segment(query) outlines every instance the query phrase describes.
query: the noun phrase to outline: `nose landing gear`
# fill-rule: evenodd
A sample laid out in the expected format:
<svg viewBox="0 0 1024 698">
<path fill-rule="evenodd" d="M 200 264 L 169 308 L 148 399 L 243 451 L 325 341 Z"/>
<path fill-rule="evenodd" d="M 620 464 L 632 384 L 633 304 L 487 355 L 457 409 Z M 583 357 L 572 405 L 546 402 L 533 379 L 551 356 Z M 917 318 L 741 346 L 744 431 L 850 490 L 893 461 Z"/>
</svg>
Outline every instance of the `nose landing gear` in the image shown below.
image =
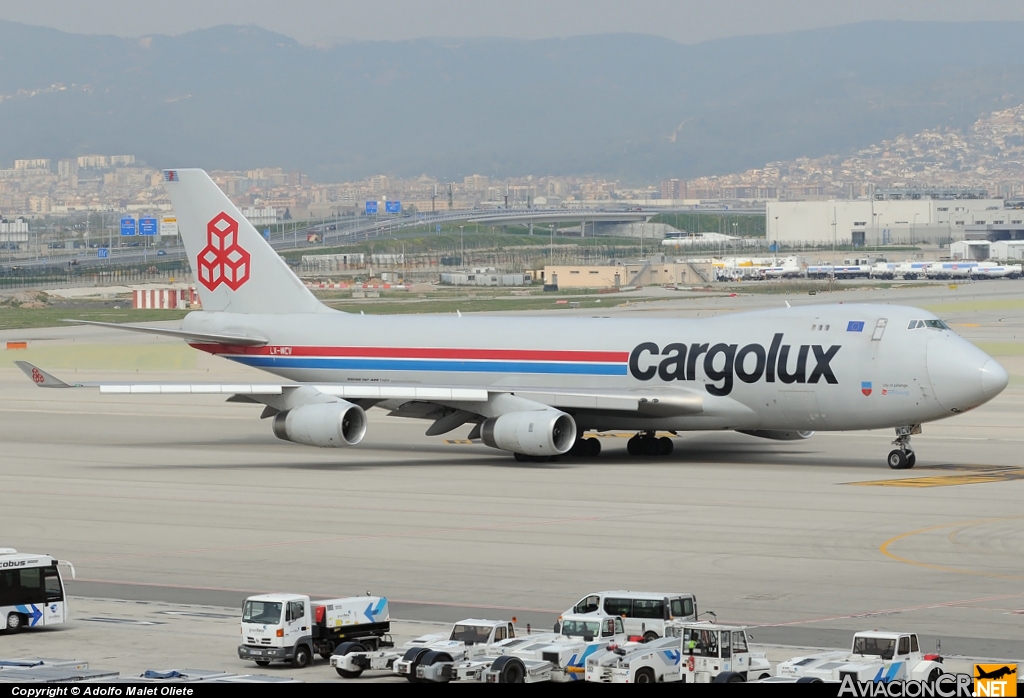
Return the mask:
<svg viewBox="0 0 1024 698">
<path fill-rule="evenodd" d="M 890 468 L 895 469 L 909 469 L 913 468 L 916 462 L 916 455 L 910 447 L 911 435 L 923 433 L 920 424 L 896 428 L 896 438 L 891 444 L 898 447 L 889 453 L 887 461 Z"/>
</svg>

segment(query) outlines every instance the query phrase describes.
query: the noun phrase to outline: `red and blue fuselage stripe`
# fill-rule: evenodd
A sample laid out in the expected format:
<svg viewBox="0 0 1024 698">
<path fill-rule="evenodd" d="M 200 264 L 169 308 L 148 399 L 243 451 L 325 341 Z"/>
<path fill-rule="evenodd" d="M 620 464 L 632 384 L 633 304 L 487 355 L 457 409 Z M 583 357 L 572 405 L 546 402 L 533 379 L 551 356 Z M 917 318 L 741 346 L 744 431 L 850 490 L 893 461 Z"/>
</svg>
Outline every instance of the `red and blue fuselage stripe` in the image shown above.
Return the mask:
<svg viewBox="0 0 1024 698">
<path fill-rule="evenodd" d="M 335 347 L 283 346 L 243 347 L 218 344 L 195 344 L 196 348 L 254 367 L 269 369 L 304 369 L 448 372 L 556 374 L 622 376 L 627 375 L 628 352 L 563 350 L 526 350 L 399 347 Z"/>
</svg>

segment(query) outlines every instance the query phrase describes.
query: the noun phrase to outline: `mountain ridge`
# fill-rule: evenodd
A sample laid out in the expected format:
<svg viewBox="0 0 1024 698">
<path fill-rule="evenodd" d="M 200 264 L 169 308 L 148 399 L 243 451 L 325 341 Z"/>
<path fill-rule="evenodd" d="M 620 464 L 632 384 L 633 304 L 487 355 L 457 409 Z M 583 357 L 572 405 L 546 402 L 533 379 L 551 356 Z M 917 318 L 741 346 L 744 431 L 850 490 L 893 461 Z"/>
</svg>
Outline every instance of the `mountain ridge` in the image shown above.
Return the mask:
<svg viewBox="0 0 1024 698">
<path fill-rule="evenodd" d="M 407 175 L 429 172 L 447 178 L 479 173 L 498 177 L 522 174 L 588 174 L 645 180 L 726 173 L 800 156 L 849 151 L 904 133 L 945 126 L 966 128 L 980 115 L 1024 101 L 1024 60 L 1005 55 L 1024 23 L 871 22 L 783 34 L 734 37 L 684 45 L 665 38 L 623 33 L 536 40 L 440 38 L 348 43 L 327 48 L 306 46 L 286 36 L 255 26 L 223 25 L 174 36 L 154 35 L 132 38 L 72 34 L 0 20 L 0 130 L 0 162 L 29 157 L 61 158 L 91 152 L 131 152 L 154 166 L 186 163 L 209 168 L 242 169 L 271 165 L 303 170 L 320 180 L 355 178 L 379 172 Z"/>
</svg>

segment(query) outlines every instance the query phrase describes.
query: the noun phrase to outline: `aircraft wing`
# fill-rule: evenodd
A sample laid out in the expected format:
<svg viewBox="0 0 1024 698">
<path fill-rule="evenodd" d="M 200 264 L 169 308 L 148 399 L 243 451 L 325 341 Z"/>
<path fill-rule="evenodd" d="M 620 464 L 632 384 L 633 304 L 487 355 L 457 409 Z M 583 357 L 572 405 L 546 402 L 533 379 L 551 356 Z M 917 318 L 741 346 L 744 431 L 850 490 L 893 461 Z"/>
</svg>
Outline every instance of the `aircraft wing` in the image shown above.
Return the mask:
<svg viewBox="0 0 1024 698">
<path fill-rule="evenodd" d="M 266 396 L 281 395 L 293 389 L 308 387 L 321 394 L 342 399 L 384 402 L 392 405 L 394 413 L 402 414 L 403 403 L 425 403 L 446 406 L 488 402 L 493 395 L 510 394 L 527 401 L 560 409 L 622 412 L 662 415 L 698 414 L 704 411 L 704 397 L 697 392 L 685 390 L 571 390 L 549 391 L 498 387 L 480 388 L 420 385 L 376 384 L 313 384 L 291 383 L 251 384 L 132 382 L 84 382 L 68 383 L 25 361 L 15 361 L 16 365 L 41 388 L 98 388 L 102 394 L 219 394 L 235 396 Z M 410 416 L 417 416 L 414 409 L 404 411 Z"/>
<path fill-rule="evenodd" d="M 224 344 L 235 346 L 263 346 L 269 343 L 268 339 L 261 337 L 256 337 L 245 335 L 202 333 L 176 329 L 158 327 L 131 325 L 96 321 L 76 320 L 65 320 L 65 322 L 111 328 L 120 330 L 159 335 L 183 339 L 190 342 Z"/>
</svg>

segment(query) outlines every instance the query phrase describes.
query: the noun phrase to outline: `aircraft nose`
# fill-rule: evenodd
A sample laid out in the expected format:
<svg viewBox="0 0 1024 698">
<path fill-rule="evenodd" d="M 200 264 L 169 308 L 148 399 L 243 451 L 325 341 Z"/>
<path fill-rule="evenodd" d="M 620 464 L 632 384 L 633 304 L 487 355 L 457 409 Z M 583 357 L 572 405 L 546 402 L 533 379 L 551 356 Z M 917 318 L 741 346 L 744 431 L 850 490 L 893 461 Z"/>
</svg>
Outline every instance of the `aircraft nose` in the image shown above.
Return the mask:
<svg viewBox="0 0 1024 698">
<path fill-rule="evenodd" d="M 958 412 L 977 407 L 998 395 L 1008 385 L 1008 374 L 1000 364 L 969 342 L 949 332 L 935 337 L 928 342 L 926 362 L 927 370 L 936 398 L 942 407 L 953 412 Z"/>
<path fill-rule="evenodd" d="M 1000 393 L 1007 387 L 1009 379 L 1008 372 L 997 362 L 991 359 L 981 368 L 981 380 L 982 390 L 989 399 L 993 398 Z"/>
</svg>

